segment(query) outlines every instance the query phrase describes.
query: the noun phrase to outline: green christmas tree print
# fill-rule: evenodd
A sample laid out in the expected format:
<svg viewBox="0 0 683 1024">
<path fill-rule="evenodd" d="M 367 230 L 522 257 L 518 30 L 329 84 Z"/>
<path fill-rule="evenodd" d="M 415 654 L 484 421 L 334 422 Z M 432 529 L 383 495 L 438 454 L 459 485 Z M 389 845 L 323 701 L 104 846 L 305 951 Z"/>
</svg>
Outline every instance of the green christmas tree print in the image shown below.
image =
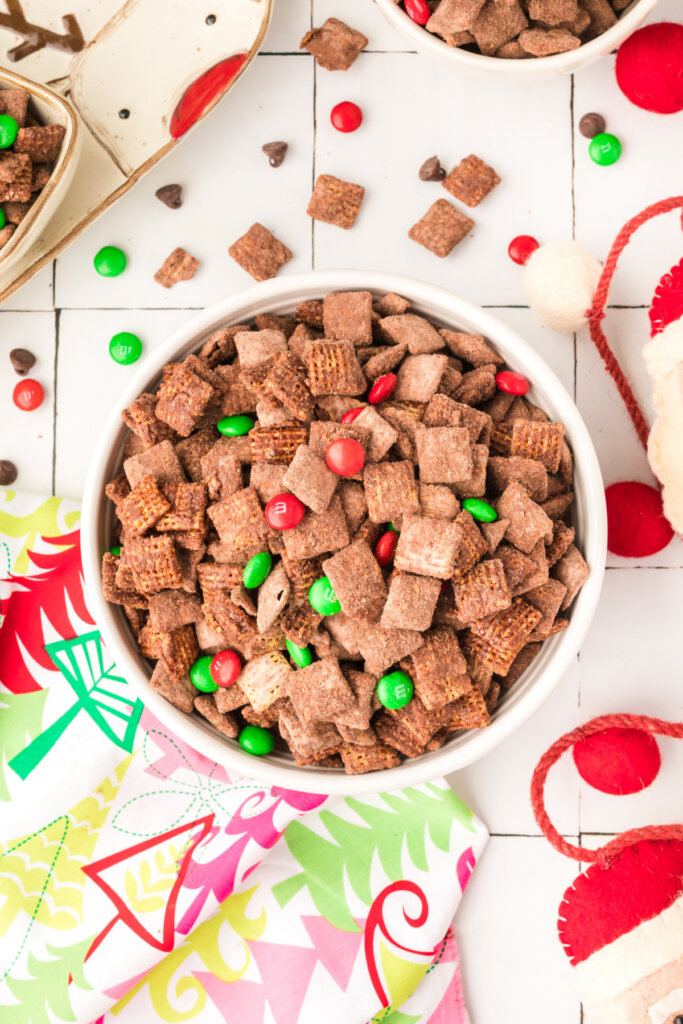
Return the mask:
<svg viewBox="0 0 683 1024">
<path fill-rule="evenodd" d="M 321 836 L 299 821 L 291 822 L 284 835 L 289 850 L 302 868 L 301 872 L 273 886 L 273 893 L 280 906 L 285 906 L 302 888 L 307 887 L 318 912 L 336 928 L 351 932 L 360 930 L 353 918 L 345 898 L 345 879 L 363 904 L 371 906 L 370 874 L 373 855 L 377 855 L 386 874 L 392 881 L 402 878 L 401 856 L 404 845 L 414 865 L 421 870 L 429 870 L 425 845 L 427 834 L 438 849 L 448 852 L 453 822 L 458 821 L 473 832 L 472 815 L 451 790 L 428 785 L 408 788 L 397 794 L 384 794 L 379 797 L 386 807 L 365 803 L 349 797 L 344 803 L 365 823 L 353 822 L 325 810 L 320 811 L 319 818 L 329 834 L 329 839 Z"/>
<path fill-rule="evenodd" d="M 46 689 L 24 693 L 14 694 L 5 690 L 0 690 L 0 721 L 2 725 L 0 729 L 0 800 L 5 801 L 10 800 L 10 794 L 5 777 L 5 766 L 18 754 L 40 733 L 44 706 L 47 693 Z"/>
<path fill-rule="evenodd" d="M 7 987 L 18 1004 L 0 1006 L 0 1019 L 3 1024 L 52 1024 L 55 1019 L 67 1022 L 76 1021 L 69 993 L 69 978 L 72 985 L 84 990 L 91 989 L 83 974 L 83 965 L 85 956 L 94 936 L 89 937 L 68 947 L 56 947 L 47 942 L 46 949 L 52 958 L 47 960 L 40 960 L 29 952 L 28 967 L 31 977 L 24 979 L 7 978 Z"/>
</svg>

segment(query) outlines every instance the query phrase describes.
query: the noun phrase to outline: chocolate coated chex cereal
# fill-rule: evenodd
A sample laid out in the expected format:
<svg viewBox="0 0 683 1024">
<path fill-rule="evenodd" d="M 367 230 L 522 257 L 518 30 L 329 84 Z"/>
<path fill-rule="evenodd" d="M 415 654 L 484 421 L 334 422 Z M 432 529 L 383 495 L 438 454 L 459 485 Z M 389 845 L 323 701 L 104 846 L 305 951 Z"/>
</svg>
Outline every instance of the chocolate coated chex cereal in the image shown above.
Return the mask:
<svg viewBox="0 0 683 1024">
<path fill-rule="evenodd" d="M 284 656 L 276 652 L 261 655 L 245 664 L 237 681 L 255 711 L 259 712 L 264 711 L 279 698 L 285 695 L 285 691 L 289 678 L 294 672 Z"/>
<path fill-rule="evenodd" d="M 228 253 L 239 265 L 257 281 L 263 281 L 274 277 L 282 266 L 291 260 L 292 252 L 267 229 L 262 224 L 255 222 L 248 231 L 229 247 Z"/>
<path fill-rule="evenodd" d="M 425 635 L 425 642 L 423 646 L 410 655 L 408 671 L 413 681 L 415 693 L 425 707 L 431 711 L 438 710 L 471 689 L 472 684 L 467 673 L 467 665 L 456 636 L 450 628 L 436 627 Z"/>
<path fill-rule="evenodd" d="M 361 186 L 341 180 L 331 175 L 320 175 L 317 179 L 307 210 L 308 215 L 315 219 L 349 230 L 355 222 L 366 190 Z"/>
<path fill-rule="evenodd" d="M 182 587 L 182 578 L 178 561 L 173 542 L 169 537 L 153 537 L 134 538 L 128 541 L 125 546 L 128 560 L 138 589 L 145 594 L 152 594 L 164 590 Z"/>
<path fill-rule="evenodd" d="M 287 339 L 284 333 L 278 329 L 267 328 L 257 331 L 244 330 L 235 334 L 234 339 L 239 361 L 240 368 L 257 365 L 268 361 L 273 355 L 289 353 Z"/>
<path fill-rule="evenodd" d="M 385 456 L 397 439 L 399 433 L 377 411 L 373 406 L 368 406 L 353 420 L 354 428 L 368 431 L 368 440 L 366 446 L 366 459 L 370 462 L 377 462 Z"/>
<path fill-rule="evenodd" d="M 328 18 L 320 28 L 315 28 L 307 32 L 301 40 L 300 49 L 305 49 L 314 56 L 318 65 L 328 70 L 347 70 L 368 42 L 368 38 L 336 18 Z"/>
<path fill-rule="evenodd" d="M 328 468 L 324 460 L 314 452 L 309 446 L 302 444 L 298 448 L 283 478 L 283 483 L 286 490 L 292 493 L 309 508 L 316 513 L 323 513 L 327 508 L 340 478 Z"/>
<path fill-rule="evenodd" d="M 374 354 L 363 363 L 363 371 L 368 381 L 373 383 L 380 377 L 397 368 L 403 359 L 407 350 L 407 344 L 403 343 L 385 347 Z M 357 350 L 360 361 L 361 350 Z"/>
<path fill-rule="evenodd" d="M 396 767 L 400 764 L 400 758 L 394 749 L 382 743 L 370 747 L 355 745 L 346 743 L 342 748 L 340 752 L 346 773 L 350 775 L 364 774 L 368 772 Z"/>
<path fill-rule="evenodd" d="M 536 460 L 517 456 L 506 458 L 491 456 L 488 461 L 487 470 L 487 480 L 489 488 L 495 493 L 502 494 L 510 482 L 517 481 L 526 489 L 531 499 L 536 502 L 541 502 L 545 500 L 548 494 L 548 477 L 544 466 Z"/>
<path fill-rule="evenodd" d="M 456 531 L 455 550 L 455 566 L 453 574 L 454 578 L 459 579 L 471 570 L 474 565 L 488 552 L 488 546 L 471 514 L 463 510 L 458 514 L 453 525 Z"/>
<path fill-rule="evenodd" d="M 394 560 L 395 569 L 427 576 L 433 576 L 439 579 L 448 579 L 452 576 L 458 543 L 458 531 L 455 524 L 444 520 L 415 515 L 405 515 L 403 521 Z"/>
<path fill-rule="evenodd" d="M 428 30 L 444 37 L 460 32 L 471 29 L 481 9 L 484 5 L 485 0 L 441 0 L 435 11 L 431 16 L 426 26 Z"/>
<path fill-rule="evenodd" d="M 279 719 L 279 727 L 282 734 L 292 748 L 305 757 L 309 757 L 317 755 L 328 756 L 330 752 L 335 752 L 340 749 L 342 737 L 334 725 L 328 722 L 312 722 L 306 723 L 301 720 L 291 706 L 285 706 L 280 710 Z"/>
<path fill-rule="evenodd" d="M 291 601 L 281 620 L 281 627 L 286 638 L 299 647 L 304 647 L 308 645 L 323 618 L 306 600 L 305 604 L 295 604 Z"/>
<path fill-rule="evenodd" d="M 476 368 L 464 374 L 457 388 L 455 396 L 458 402 L 468 405 L 477 405 L 492 397 L 496 390 L 495 377 L 496 368 L 494 364 L 488 364 Z"/>
<path fill-rule="evenodd" d="M 494 55 L 499 48 L 515 38 L 527 27 L 528 21 L 519 3 L 514 0 L 488 0 L 471 29 L 481 53 L 488 56 Z"/>
<path fill-rule="evenodd" d="M 495 504 L 499 516 L 508 519 L 509 523 L 505 536 L 513 545 L 529 555 L 540 538 L 550 543 L 552 539 L 552 522 L 540 506 L 531 500 L 526 489 L 514 479 Z"/>
<path fill-rule="evenodd" d="M 544 634 L 551 629 L 561 608 L 564 599 L 567 593 L 567 587 L 555 579 L 548 579 L 545 583 L 526 592 L 524 596 L 524 600 L 539 610 L 543 616 L 537 625 L 535 629 Z"/>
<path fill-rule="evenodd" d="M 166 259 L 154 276 L 155 281 L 167 289 L 172 287 L 176 283 L 192 279 L 200 265 L 199 261 L 180 247 L 176 247 Z"/>
<path fill-rule="evenodd" d="M 372 294 L 367 291 L 331 293 L 323 299 L 323 325 L 325 338 L 351 341 L 355 346 L 372 345 Z"/>
<path fill-rule="evenodd" d="M 447 365 L 447 356 L 439 354 L 416 354 L 406 358 L 399 369 L 397 383 L 392 396 L 392 400 L 404 400 L 428 403 L 436 393 Z"/>
<path fill-rule="evenodd" d="M 550 473 L 556 473 L 559 467 L 564 437 L 564 425 L 560 423 L 526 421 L 517 419 L 512 425 L 512 429 L 510 445 L 510 454 L 540 461 Z"/>
<path fill-rule="evenodd" d="M 451 520 L 455 518 L 460 508 L 459 503 L 450 489 L 444 485 L 427 484 L 419 483 L 419 496 L 421 515 Z"/>
<path fill-rule="evenodd" d="M 561 605 L 562 610 L 568 608 L 587 579 L 589 574 L 588 566 L 575 544 L 570 544 L 565 554 L 558 560 L 553 569 L 553 576 L 567 587 L 567 593 Z"/>
<path fill-rule="evenodd" d="M 179 591 L 163 591 L 149 597 L 149 620 L 153 629 L 168 632 L 179 628 L 184 625 L 199 621 L 202 617 L 201 602 L 198 597 Z"/>
<path fill-rule="evenodd" d="M 379 625 L 385 629 L 403 628 L 423 632 L 430 627 L 441 588 L 441 582 L 434 578 L 400 572 L 391 574 L 389 592 Z"/>
<path fill-rule="evenodd" d="M 243 576 L 243 571 L 240 565 L 207 562 L 198 564 L 197 573 L 200 585 L 205 598 L 212 592 L 223 590 L 230 592 L 235 587 L 241 584 Z"/>
<path fill-rule="evenodd" d="M 249 441 L 252 461 L 254 464 L 262 462 L 290 464 L 299 446 L 306 444 L 308 437 L 308 431 L 305 426 L 297 424 L 286 424 L 282 426 L 265 428 L 255 427 L 249 433 Z"/>
<path fill-rule="evenodd" d="M 289 414 L 299 420 L 306 422 L 313 418 L 315 402 L 305 383 L 303 368 L 299 369 L 294 366 L 293 356 L 287 356 L 277 361 L 271 368 L 263 384 L 263 391 L 267 396 L 281 403 Z"/>
<path fill-rule="evenodd" d="M 282 560 L 286 571 L 292 585 L 291 598 L 294 603 L 303 603 L 308 604 L 308 592 L 312 584 L 323 574 L 320 559 L 316 558 L 309 558 L 297 559 L 290 557 L 285 549 L 282 554 Z"/>
<path fill-rule="evenodd" d="M 299 717 L 305 722 L 316 721 L 334 721 L 335 716 L 354 705 L 354 694 L 340 670 L 338 660 L 333 657 L 326 657 L 306 667 L 290 673 L 285 682 L 286 691 Z"/>
<path fill-rule="evenodd" d="M 474 227 L 474 222 L 444 199 L 439 199 L 431 205 L 426 213 L 408 232 L 409 237 L 441 258 L 448 256 L 455 246 L 459 244 Z"/>
<path fill-rule="evenodd" d="M 368 508 L 369 519 L 377 523 L 393 521 L 407 514 L 420 512 L 419 495 L 413 468 L 409 461 L 369 464 L 364 467 L 363 481 Z"/>
<path fill-rule="evenodd" d="M 500 182 L 500 178 L 493 169 L 478 157 L 471 154 L 454 167 L 448 175 L 442 182 L 442 186 L 456 198 L 470 207 L 476 207 Z"/>
<path fill-rule="evenodd" d="M 66 130 L 65 126 L 57 123 L 41 126 L 20 128 L 13 146 L 14 152 L 27 154 L 33 163 L 50 163 L 57 159 Z"/>
<path fill-rule="evenodd" d="M 134 487 L 128 496 L 118 503 L 116 511 L 121 522 L 125 534 L 133 536 L 140 536 L 148 532 L 163 516 L 171 507 L 171 504 L 160 490 L 154 477 L 150 474 Z"/>
<path fill-rule="evenodd" d="M 188 675 L 176 680 L 172 675 L 163 660 L 159 660 L 149 681 L 151 688 L 180 710 L 188 714 L 194 710 L 194 702 L 197 692 Z"/>
<path fill-rule="evenodd" d="M 242 707 L 248 703 L 248 698 L 237 681 L 229 687 L 220 687 L 215 691 L 213 695 L 217 709 L 222 713 L 227 713 Z"/>
<path fill-rule="evenodd" d="M 323 553 L 343 549 L 349 542 L 348 528 L 339 497 L 334 494 L 326 511 L 319 514 L 308 510 L 298 527 L 284 531 L 285 550 L 291 559 L 307 559 Z"/>
<path fill-rule="evenodd" d="M 178 363 L 163 380 L 158 392 L 156 407 L 156 416 L 183 437 L 188 436 L 197 425 L 214 394 L 214 389 L 186 366 Z"/>
<path fill-rule="evenodd" d="M 168 485 L 168 492 L 172 498 L 172 504 L 169 511 L 160 518 L 155 527 L 159 532 L 172 531 L 190 531 L 197 532 L 202 536 L 206 526 L 205 517 L 207 502 L 207 489 L 203 483 L 182 483 L 184 484 Z"/>
<path fill-rule="evenodd" d="M 426 748 L 426 743 L 419 741 L 417 737 L 386 711 L 382 711 L 374 721 L 374 727 L 377 735 L 387 746 L 392 747 L 407 757 L 411 758 L 419 756 Z"/>
<path fill-rule="evenodd" d="M 463 622 L 470 622 L 490 616 L 510 606 L 512 601 L 502 562 L 497 559 L 481 562 L 460 580 L 455 589 L 455 599 L 458 615 Z"/>
<path fill-rule="evenodd" d="M 473 687 L 442 711 L 444 727 L 448 732 L 464 729 L 481 728 L 489 724 L 490 715 L 483 696 L 477 687 Z"/>
<path fill-rule="evenodd" d="M 149 600 L 143 594 L 139 594 L 133 589 L 134 585 L 131 575 L 129 588 L 123 588 L 117 580 L 120 559 L 108 552 L 103 555 L 101 579 L 103 593 L 106 600 L 112 603 L 129 606 L 138 609 L 147 609 Z"/>
<path fill-rule="evenodd" d="M 514 659 L 524 645 L 529 635 L 541 619 L 543 614 L 520 598 L 516 598 L 510 608 L 500 612 L 491 618 L 472 624 L 471 630 L 479 644 L 479 653 L 484 655 L 494 672 L 505 674 Z"/>
<path fill-rule="evenodd" d="M 529 556 L 533 566 L 531 572 L 515 587 L 511 589 L 514 597 L 518 596 L 533 588 L 540 586 L 548 580 L 549 576 L 549 570 L 547 560 L 545 553 L 545 546 L 543 538 L 536 543 Z"/>
<path fill-rule="evenodd" d="M 457 332 L 441 328 L 440 333 L 444 339 L 448 348 L 456 357 L 477 367 L 492 364 L 499 366 L 504 365 L 504 360 L 488 343 L 483 336 L 461 332 Z"/>
<path fill-rule="evenodd" d="M 574 528 L 566 526 L 562 521 L 553 522 L 553 538 L 551 543 L 546 548 L 546 555 L 549 567 L 552 567 L 565 553 L 574 540 L 575 534 Z"/>
<path fill-rule="evenodd" d="M 366 630 L 359 637 L 359 648 L 365 662 L 365 672 L 371 675 L 379 676 L 387 669 L 409 654 L 421 647 L 424 642 L 424 638 L 419 632 L 405 629 L 398 629 L 386 630 L 377 625 L 368 624 Z"/>
<path fill-rule="evenodd" d="M 473 468 L 472 453 L 470 445 L 469 432 L 463 427 L 433 427 L 419 432 L 416 436 L 416 441 L 420 480 L 426 483 L 457 483 L 467 481 L 471 476 Z"/>
<path fill-rule="evenodd" d="M 224 735 L 230 738 L 236 738 L 239 734 L 239 727 L 236 719 L 232 714 L 219 712 L 214 699 L 214 694 L 199 694 L 194 701 L 194 708 L 216 728 L 220 732 Z"/>
<path fill-rule="evenodd" d="M 444 348 L 444 340 L 432 324 L 423 317 L 410 313 L 404 313 L 383 318 L 380 322 L 380 329 L 396 344 L 407 344 L 409 352 L 413 354 L 427 354 L 439 351 Z"/>
<path fill-rule="evenodd" d="M 369 546 L 362 540 L 353 543 L 322 563 L 323 573 L 328 577 L 343 611 L 348 615 L 362 616 L 372 623 L 379 618 L 387 598 L 387 588 L 378 562 Z"/>
<path fill-rule="evenodd" d="M 308 373 L 308 385 L 312 395 L 361 395 L 367 388 L 367 382 L 356 356 L 352 343 L 348 341 L 312 341 L 307 344 L 304 354 Z"/>
<path fill-rule="evenodd" d="M 452 489 L 457 498 L 463 499 L 471 497 L 483 497 L 486 492 L 486 472 L 488 457 L 488 449 L 486 445 L 476 444 L 471 447 L 472 463 L 472 471 L 469 477 L 456 483 L 451 484 Z"/>
<path fill-rule="evenodd" d="M 190 623 L 168 632 L 162 633 L 161 646 L 161 655 L 171 675 L 177 679 L 182 678 L 188 671 L 197 658 L 199 651 L 194 628 Z"/>
<path fill-rule="evenodd" d="M 254 488 L 246 488 L 224 498 L 221 502 L 209 506 L 208 514 L 214 525 L 222 542 L 232 546 L 238 551 L 245 551 L 250 547 L 263 542 L 270 531 Z"/>
</svg>

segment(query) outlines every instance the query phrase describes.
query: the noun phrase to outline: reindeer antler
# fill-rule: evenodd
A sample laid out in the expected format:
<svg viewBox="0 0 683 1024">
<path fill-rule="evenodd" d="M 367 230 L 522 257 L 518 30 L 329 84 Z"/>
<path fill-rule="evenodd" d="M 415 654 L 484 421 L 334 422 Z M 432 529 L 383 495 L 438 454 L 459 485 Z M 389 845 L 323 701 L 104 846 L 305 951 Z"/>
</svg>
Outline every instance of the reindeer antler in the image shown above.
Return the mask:
<svg viewBox="0 0 683 1024">
<path fill-rule="evenodd" d="M 65 31 L 61 35 L 54 31 L 27 21 L 23 11 L 21 0 L 5 0 L 7 13 L 0 12 L 0 25 L 23 37 L 24 41 L 11 48 L 7 53 L 7 58 L 13 62 L 19 61 L 47 46 L 70 53 L 76 53 L 83 49 L 85 42 L 75 15 L 66 13 L 62 18 Z"/>
</svg>

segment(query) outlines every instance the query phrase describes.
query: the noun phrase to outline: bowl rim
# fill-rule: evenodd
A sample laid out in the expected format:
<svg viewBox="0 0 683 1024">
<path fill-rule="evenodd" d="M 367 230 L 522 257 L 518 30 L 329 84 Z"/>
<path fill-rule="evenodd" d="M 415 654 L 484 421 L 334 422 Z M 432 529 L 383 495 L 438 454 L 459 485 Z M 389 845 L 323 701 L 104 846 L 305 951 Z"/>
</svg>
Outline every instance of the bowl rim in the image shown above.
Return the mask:
<svg viewBox="0 0 683 1024">
<path fill-rule="evenodd" d="M 475 53 L 450 46 L 442 39 L 411 20 L 394 0 L 375 0 L 386 18 L 401 34 L 412 39 L 416 50 L 432 50 L 434 55 L 452 59 L 454 63 L 473 70 L 515 75 L 519 77 L 530 77 L 543 73 L 552 72 L 571 74 L 614 50 L 654 9 L 659 0 L 637 0 L 618 18 L 617 22 L 603 33 L 573 51 L 525 60 L 511 60 Z"/>
<path fill-rule="evenodd" d="M 0 264 L 16 255 L 17 251 L 26 244 L 36 224 L 41 221 L 47 206 L 61 186 L 74 158 L 79 137 L 78 118 L 70 103 L 62 96 L 47 86 L 28 79 L 2 66 L 0 70 L 0 87 L 10 82 L 12 87 L 21 89 L 29 93 L 30 99 L 36 98 L 52 108 L 62 112 L 66 130 L 61 148 L 49 179 L 37 198 L 6 244 L 0 250 Z"/>
<path fill-rule="evenodd" d="M 163 723 L 202 754 L 239 773 L 275 785 L 317 793 L 348 795 L 375 792 L 417 784 L 463 768 L 492 750 L 532 716 L 556 688 L 573 661 L 593 619 L 601 589 L 605 565 L 607 529 L 603 482 L 595 450 L 579 411 L 559 379 L 541 357 L 517 332 L 479 307 L 438 286 L 416 279 L 384 272 L 355 270 L 321 270 L 283 277 L 252 286 L 219 301 L 190 319 L 143 361 L 114 406 L 101 433 L 89 465 L 81 514 L 81 552 L 86 589 L 93 614 L 108 648 L 135 693 Z M 227 324 L 264 312 L 293 307 L 301 300 L 334 291 L 363 289 L 378 293 L 397 292 L 410 298 L 416 309 L 431 305 L 445 310 L 442 320 L 483 333 L 493 344 L 515 354 L 509 365 L 525 370 L 533 387 L 563 420 L 575 454 L 576 478 L 590 510 L 581 539 L 582 552 L 592 572 L 573 606 L 569 627 L 544 643 L 528 686 L 513 691 L 485 729 L 459 733 L 448 745 L 392 769 L 354 776 L 335 770 L 281 764 L 273 758 L 253 758 L 195 714 L 185 715 L 152 689 L 131 637 L 121 632 L 123 610 L 105 601 L 100 582 L 101 556 L 107 545 L 99 537 L 108 503 L 103 489 L 118 463 L 125 428 L 119 413 L 143 391 L 155 386 L 165 363 L 196 349 L 211 332 Z"/>
</svg>

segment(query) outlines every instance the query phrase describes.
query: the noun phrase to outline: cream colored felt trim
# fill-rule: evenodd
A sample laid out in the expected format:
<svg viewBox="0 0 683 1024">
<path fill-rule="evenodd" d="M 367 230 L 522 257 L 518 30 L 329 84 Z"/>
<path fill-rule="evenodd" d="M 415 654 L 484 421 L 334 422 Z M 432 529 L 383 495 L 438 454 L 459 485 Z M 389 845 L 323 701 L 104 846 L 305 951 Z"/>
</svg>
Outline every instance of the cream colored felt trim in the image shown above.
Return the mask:
<svg viewBox="0 0 683 1024">
<path fill-rule="evenodd" d="M 643 923 L 593 954 L 586 960 L 575 967 L 575 977 L 581 997 L 588 1003 L 595 1004 L 617 997 L 664 965 L 683 957 L 683 895 L 657 917 Z"/>
</svg>

